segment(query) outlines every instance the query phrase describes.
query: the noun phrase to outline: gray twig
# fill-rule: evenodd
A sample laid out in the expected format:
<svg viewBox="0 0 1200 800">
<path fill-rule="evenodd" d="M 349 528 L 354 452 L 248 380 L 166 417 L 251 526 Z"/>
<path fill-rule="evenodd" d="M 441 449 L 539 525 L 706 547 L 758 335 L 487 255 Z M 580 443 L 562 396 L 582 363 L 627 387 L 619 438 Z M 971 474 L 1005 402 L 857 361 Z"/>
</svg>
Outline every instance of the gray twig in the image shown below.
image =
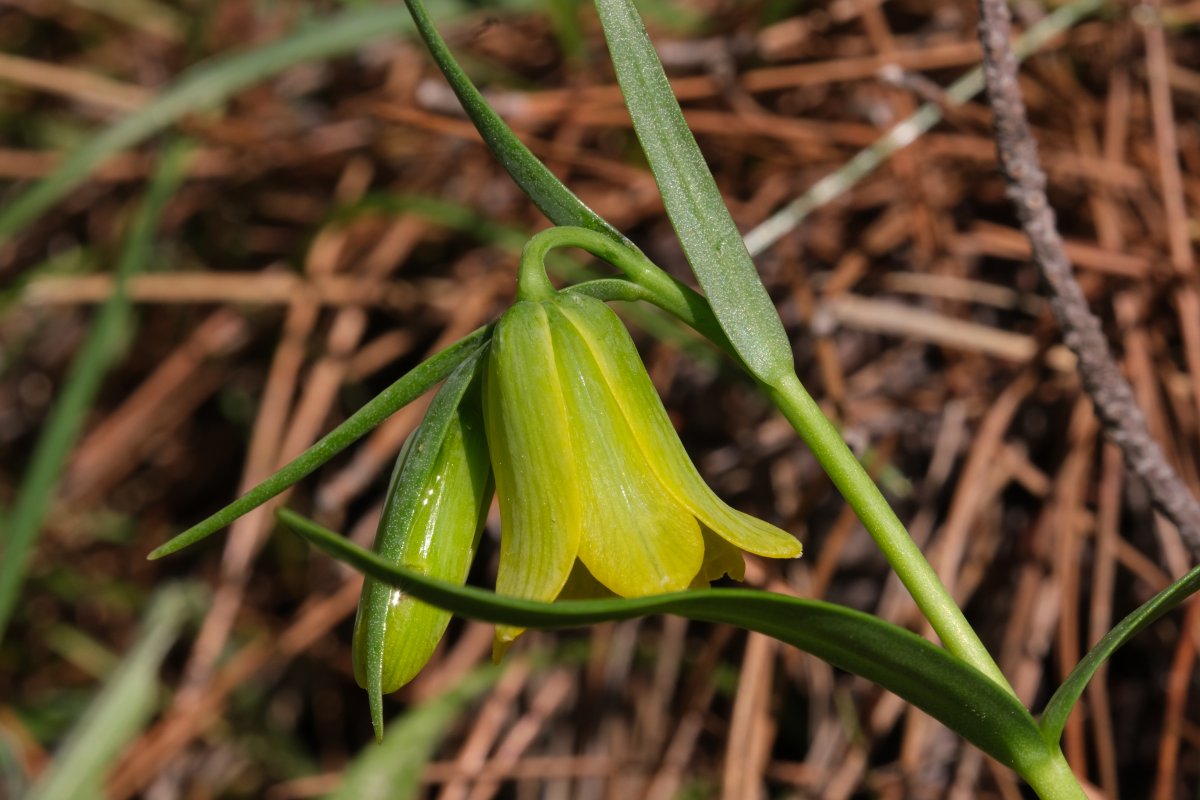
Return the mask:
<svg viewBox="0 0 1200 800">
<path fill-rule="evenodd" d="M 1011 16 L 1005 0 L 980 0 L 981 16 L 979 31 L 984 57 L 984 73 L 990 105 L 994 113 L 999 161 L 1008 180 L 1008 193 L 1032 247 L 1033 259 L 1050 287 L 1052 306 L 1067 346 L 1076 354 L 1082 383 L 1092 400 L 1107 435 L 1121 450 L 1128 469 L 1144 483 L 1155 507 L 1171 520 L 1194 553 L 1200 555 L 1200 505 L 1167 461 L 1161 448 L 1149 435 L 1146 421 L 1134 398 L 1132 390 L 1113 359 L 1098 319 L 1091 313 L 1065 252 L 1045 190 L 1046 178 L 1039 161 L 1037 146 L 1029 126 L 1017 78 L 1017 61 L 1010 46 Z"/>
</svg>

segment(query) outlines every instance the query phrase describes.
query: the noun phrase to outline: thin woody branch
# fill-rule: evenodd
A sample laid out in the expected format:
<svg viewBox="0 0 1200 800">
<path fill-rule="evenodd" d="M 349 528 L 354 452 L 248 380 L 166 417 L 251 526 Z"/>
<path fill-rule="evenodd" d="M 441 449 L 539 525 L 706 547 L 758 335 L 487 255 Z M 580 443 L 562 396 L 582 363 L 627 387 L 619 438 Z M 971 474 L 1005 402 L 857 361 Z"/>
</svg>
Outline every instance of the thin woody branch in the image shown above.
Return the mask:
<svg viewBox="0 0 1200 800">
<path fill-rule="evenodd" d="M 1017 78 L 1017 61 L 1010 46 L 1011 16 L 1005 0 L 980 0 L 981 16 L 979 31 L 984 57 L 984 71 L 989 101 L 994 114 L 999 161 L 1008 180 L 1008 192 L 1032 247 L 1033 259 L 1050 287 L 1052 306 L 1067 345 L 1076 355 L 1082 384 L 1092 399 L 1107 436 L 1121 449 L 1128 469 L 1144 483 L 1156 508 L 1170 519 L 1194 553 L 1200 555 L 1200 505 L 1165 458 L 1163 451 L 1149 434 L 1145 418 L 1136 403 L 1130 387 L 1113 358 L 1097 318 L 1092 313 L 1074 276 L 1045 193 L 1046 178 L 1039 161 L 1037 146 L 1029 126 Z"/>
</svg>

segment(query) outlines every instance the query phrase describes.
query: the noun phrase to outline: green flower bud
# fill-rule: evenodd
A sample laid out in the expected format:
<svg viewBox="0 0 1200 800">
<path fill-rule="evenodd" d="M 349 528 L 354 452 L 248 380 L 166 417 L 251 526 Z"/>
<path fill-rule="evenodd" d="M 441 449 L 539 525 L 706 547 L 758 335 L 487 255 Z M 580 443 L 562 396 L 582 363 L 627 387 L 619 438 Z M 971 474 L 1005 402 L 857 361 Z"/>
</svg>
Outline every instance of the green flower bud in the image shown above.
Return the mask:
<svg viewBox="0 0 1200 800">
<path fill-rule="evenodd" d="M 741 580 L 745 568 L 740 550 L 778 559 L 800 556 L 801 546 L 791 534 L 727 506 L 705 484 L 684 449 L 649 378 L 632 341 L 618 317 L 601 301 L 569 292 L 519 301 L 497 322 L 484 376 L 485 421 L 501 514 L 502 533 L 497 592 L 512 596 L 547 601 L 559 597 L 575 569 L 568 594 L 580 583 L 576 561 L 604 588 L 624 598 L 703 586 L 725 574 Z M 496 649 L 500 654 L 521 630 L 503 626 L 497 628 Z"/>
<path fill-rule="evenodd" d="M 376 553 L 405 568 L 462 585 L 466 580 L 492 496 L 493 487 L 483 423 L 476 392 L 462 396 L 473 370 L 453 375 L 435 399 L 426 418 L 410 438 L 397 461 L 374 544 Z M 365 582 L 354 627 L 352 656 L 356 681 L 368 691 L 377 735 L 382 733 L 381 694 L 393 692 L 411 680 L 429 660 L 444 633 L 452 614 L 415 599 L 401 590 L 368 578 Z"/>
</svg>

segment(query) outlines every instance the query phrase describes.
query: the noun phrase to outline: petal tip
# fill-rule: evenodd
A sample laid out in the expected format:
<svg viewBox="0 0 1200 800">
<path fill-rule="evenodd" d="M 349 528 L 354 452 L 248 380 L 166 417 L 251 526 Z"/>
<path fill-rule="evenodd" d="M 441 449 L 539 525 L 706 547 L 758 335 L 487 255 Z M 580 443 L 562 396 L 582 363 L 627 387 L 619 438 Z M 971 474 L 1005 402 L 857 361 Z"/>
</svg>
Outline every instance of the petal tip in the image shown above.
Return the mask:
<svg viewBox="0 0 1200 800">
<path fill-rule="evenodd" d="M 499 665 L 512 646 L 523 631 L 523 629 L 506 626 L 497 626 L 493 640 L 492 657 L 492 664 Z"/>
</svg>

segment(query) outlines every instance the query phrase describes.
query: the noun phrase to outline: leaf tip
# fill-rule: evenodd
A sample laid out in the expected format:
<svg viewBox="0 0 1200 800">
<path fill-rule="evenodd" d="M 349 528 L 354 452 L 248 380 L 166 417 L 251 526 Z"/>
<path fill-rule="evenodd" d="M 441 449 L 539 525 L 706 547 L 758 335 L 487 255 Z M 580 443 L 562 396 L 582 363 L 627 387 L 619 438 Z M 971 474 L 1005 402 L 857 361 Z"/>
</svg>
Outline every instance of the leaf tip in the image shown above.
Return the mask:
<svg viewBox="0 0 1200 800">
<path fill-rule="evenodd" d="M 370 699 L 370 708 L 372 725 L 374 732 L 376 743 L 382 745 L 384 737 L 384 723 L 382 711 L 382 700 L 381 696 L 374 692 L 369 693 Z"/>
<path fill-rule="evenodd" d="M 155 561 L 174 554 L 205 537 L 206 534 L 196 536 L 197 527 L 193 527 L 174 537 L 150 552 L 146 557 L 148 561 Z"/>
</svg>

